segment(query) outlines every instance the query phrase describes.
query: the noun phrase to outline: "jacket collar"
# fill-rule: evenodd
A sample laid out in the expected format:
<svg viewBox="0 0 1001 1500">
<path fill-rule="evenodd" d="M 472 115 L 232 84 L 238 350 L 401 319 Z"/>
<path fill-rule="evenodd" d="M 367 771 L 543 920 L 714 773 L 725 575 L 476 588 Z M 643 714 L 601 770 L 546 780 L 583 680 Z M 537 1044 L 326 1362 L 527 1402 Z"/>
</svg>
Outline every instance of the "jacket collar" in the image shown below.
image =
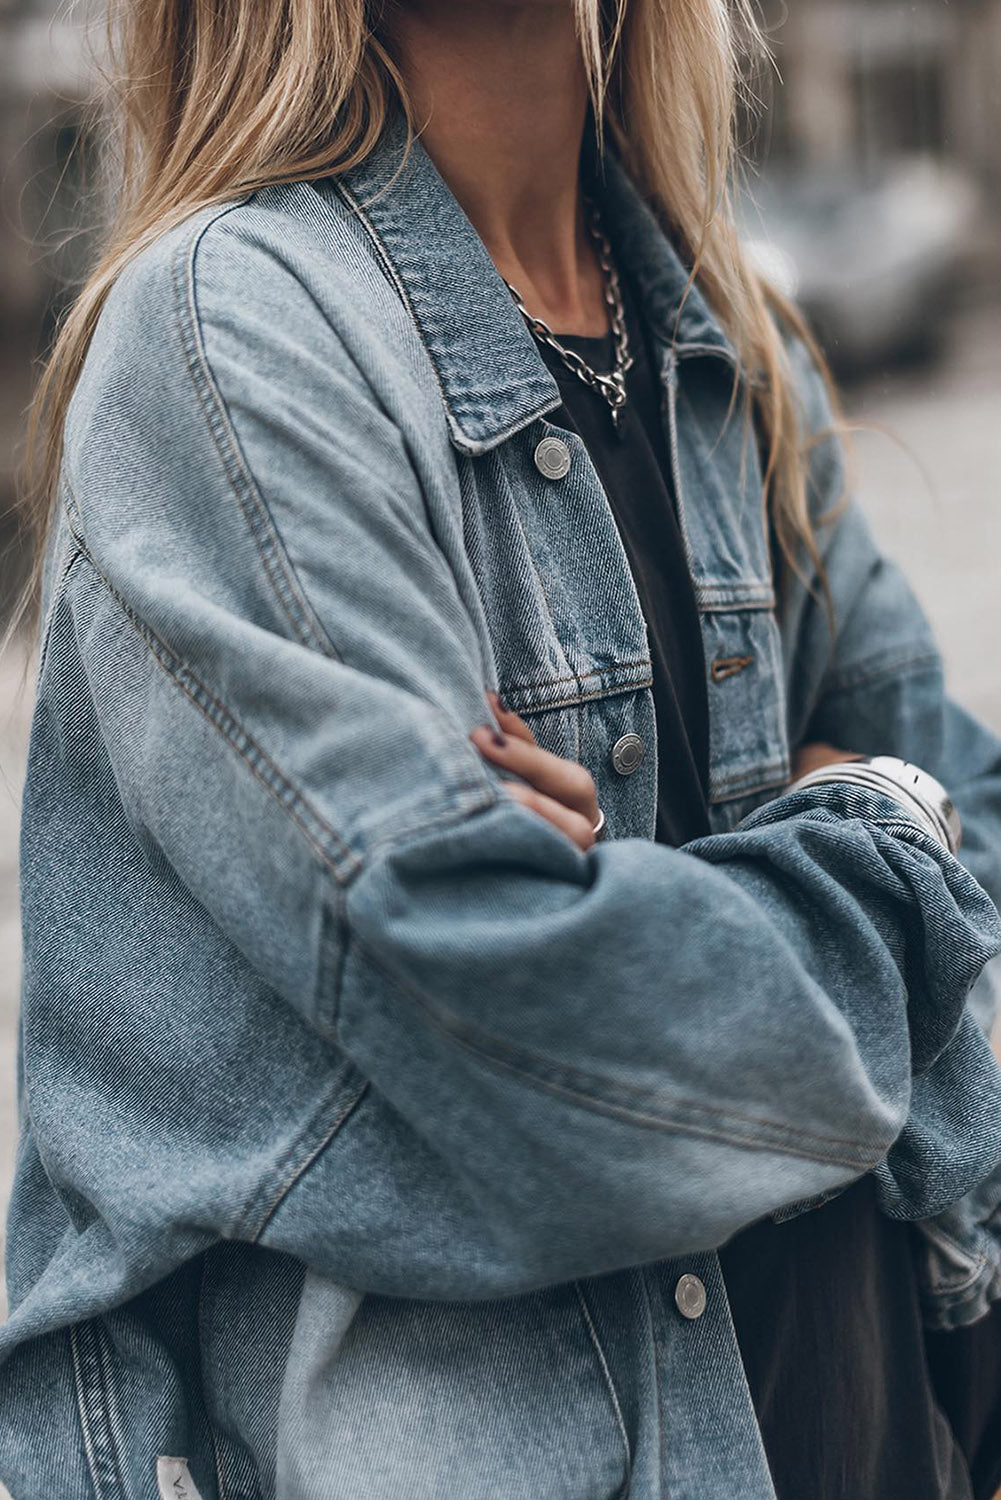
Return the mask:
<svg viewBox="0 0 1001 1500">
<path fill-rule="evenodd" d="M 560 404 L 560 392 L 482 241 L 418 137 L 405 157 L 406 125 L 399 111 L 391 120 L 373 153 L 335 181 L 335 186 L 368 230 L 387 272 L 411 312 L 438 375 L 453 445 L 471 455 L 485 452 Z M 676 352 L 716 354 L 737 365 L 736 353 L 674 249 L 616 156 L 609 150 L 594 186 L 615 251 L 634 278 L 647 321 Z"/>
</svg>

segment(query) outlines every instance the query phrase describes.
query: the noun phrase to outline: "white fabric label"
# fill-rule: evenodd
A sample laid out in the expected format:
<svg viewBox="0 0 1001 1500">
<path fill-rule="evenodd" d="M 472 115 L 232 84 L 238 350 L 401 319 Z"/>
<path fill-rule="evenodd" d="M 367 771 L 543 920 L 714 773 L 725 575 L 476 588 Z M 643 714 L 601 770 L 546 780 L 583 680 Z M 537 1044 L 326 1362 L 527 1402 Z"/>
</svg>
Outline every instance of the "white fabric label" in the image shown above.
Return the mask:
<svg viewBox="0 0 1001 1500">
<path fill-rule="evenodd" d="M 160 1500 L 201 1500 L 201 1496 L 189 1472 L 187 1459 L 161 1456 L 157 1461 L 157 1472 Z"/>
</svg>

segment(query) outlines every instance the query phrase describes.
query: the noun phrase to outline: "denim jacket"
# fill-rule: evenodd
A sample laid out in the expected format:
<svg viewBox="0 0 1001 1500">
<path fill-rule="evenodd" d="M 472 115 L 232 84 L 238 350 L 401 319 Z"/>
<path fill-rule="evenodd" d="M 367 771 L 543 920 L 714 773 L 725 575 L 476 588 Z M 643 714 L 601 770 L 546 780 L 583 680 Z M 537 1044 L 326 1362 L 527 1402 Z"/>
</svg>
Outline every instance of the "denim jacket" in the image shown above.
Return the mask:
<svg viewBox="0 0 1001 1500">
<path fill-rule="evenodd" d="M 372 156 L 340 179 L 272 188 L 199 213 L 161 236 L 121 277 L 101 318 L 68 418 L 59 510 L 46 561 L 45 619 L 21 838 L 25 957 L 19 1088 L 22 1128 L 7 1242 L 11 1318 L 0 1334 L 0 1474 L 17 1500 L 613 1500 L 770 1500 L 772 1492 L 714 1250 L 755 1218 L 804 1211 L 871 1170 L 887 1213 L 921 1222 L 927 1315 L 939 1327 L 975 1318 L 1000 1291 L 1001 1083 L 985 1037 L 1001 895 L 1001 745 L 944 695 L 939 656 L 916 601 L 851 504 L 835 512 L 845 476 L 821 381 L 798 345 L 792 349 L 835 626 L 808 567 L 774 584 L 755 441 L 732 391 L 749 377 L 657 221 L 613 156 L 600 189 L 617 254 L 633 274 L 659 353 L 667 431 L 704 638 L 711 730 L 711 835 L 679 851 L 653 842 L 657 749 L 645 623 L 605 495 L 580 440 L 546 421 L 560 395 L 485 248 L 419 141 L 402 168 L 397 122 Z M 512 797 L 469 741 L 497 686 L 547 748 L 589 766 L 610 835 L 587 854 Z M 808 738 L 909 756 L 949 783 L 967 824 L 961 864 L 883 797 L 843 786 L 787 794 L 791 748 Z M 543 437 L 567 443 L 570 470 L 554 479 L 535 460 Z"/>
</svg>

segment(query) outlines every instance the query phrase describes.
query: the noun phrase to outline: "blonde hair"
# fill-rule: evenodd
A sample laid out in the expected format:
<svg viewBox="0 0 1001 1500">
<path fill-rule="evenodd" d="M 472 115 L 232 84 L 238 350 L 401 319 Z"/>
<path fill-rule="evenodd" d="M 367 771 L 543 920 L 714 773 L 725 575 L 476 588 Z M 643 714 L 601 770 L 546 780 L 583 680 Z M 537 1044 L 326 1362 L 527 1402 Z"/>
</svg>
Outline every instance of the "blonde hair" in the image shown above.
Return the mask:
<svg viewBox="0 0 1001 1500">
<path fill-rule="evenodd" d="M 27 524 L 39 560 L 26 607 L 37 595 L 41 553 L 61 461 L 63 423 L 100 311 L 121 269 L 166 229 L 201 207 L 263 186 L 344 172 L 373 149 L 395 99 L 416 129 L 404 79 L 379 34 L 378 0 L 110 0 L 111 85 L 117 101 L 119 189 L 116 214 L 104 254 L 66 317 L 39 386 L 32 413 L 29 449 L 34 455 L 26 503 Z M 822 575 L 807 505 L 807 462 L 779 318 L 803 336 L 798 313 L 764 285 L 741 249 L 730 200 L 735 128 L 747 59 L 766 53 L 750 0 L 572 0 L 599 136 L 611 136 L 625 166 L 676 242 L 747 367 L 758 375 L 750 397 L 765 456 L 765 498 L 773 536 L 792 565 L 803 546 Z"/>
</svg>

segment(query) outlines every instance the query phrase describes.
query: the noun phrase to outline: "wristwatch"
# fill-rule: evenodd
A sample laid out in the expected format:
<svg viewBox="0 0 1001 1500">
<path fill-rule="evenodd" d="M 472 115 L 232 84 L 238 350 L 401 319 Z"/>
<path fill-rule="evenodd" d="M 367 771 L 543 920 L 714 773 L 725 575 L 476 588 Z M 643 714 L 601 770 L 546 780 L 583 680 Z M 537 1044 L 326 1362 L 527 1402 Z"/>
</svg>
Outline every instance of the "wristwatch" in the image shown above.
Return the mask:
<svg viewBox="0 0 1001 1500">
<path fill-rule="evenodd" d="M 933 836 L 953 855 L 957 854 L 962 842 L 962 827 L 959 813 L 947 791 L 937 779 L 917 766 L 893 756 L 876 756 L 826 765 L 806 774 L 789 788 L 790 792 L 829 783 L 848 783 L 869 788 L 893 799 L 904 813 Z"/>
</svg>

